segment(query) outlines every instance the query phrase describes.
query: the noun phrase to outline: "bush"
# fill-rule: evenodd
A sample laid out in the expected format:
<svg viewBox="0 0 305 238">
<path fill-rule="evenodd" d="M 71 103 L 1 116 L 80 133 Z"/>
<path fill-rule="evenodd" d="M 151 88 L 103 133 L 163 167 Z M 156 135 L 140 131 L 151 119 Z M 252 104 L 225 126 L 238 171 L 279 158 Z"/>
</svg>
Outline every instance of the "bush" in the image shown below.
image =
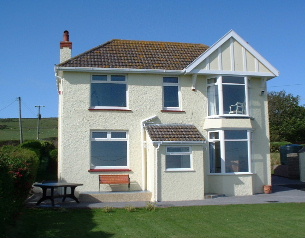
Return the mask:
<svg viewBox="0 0 305 238">
<path fill-rule="evenodd" d="M 36 154 L 32 151 L 24 148 L 11 146 L 5 146 L 0 149 L 0 212 L 1 216 L 0 221 L 0 230 L 4 232 L 6 226 L 14 221 L 14 217 L 18 214 L 24 203 L 35 180 L 39 163 L 39 160 Z M 0 235 L 4 236 L 5 232 Z"/>
<path fill-rule="evenodd" d="M 283 142 L 271 142 L 270 145 L 270 152 L 272 153 L 276 153 L 280 152 L 280 147 L 286 145 L 291 144 L 292 143 L 285 141 L 281 141 Z"/>
</svg>

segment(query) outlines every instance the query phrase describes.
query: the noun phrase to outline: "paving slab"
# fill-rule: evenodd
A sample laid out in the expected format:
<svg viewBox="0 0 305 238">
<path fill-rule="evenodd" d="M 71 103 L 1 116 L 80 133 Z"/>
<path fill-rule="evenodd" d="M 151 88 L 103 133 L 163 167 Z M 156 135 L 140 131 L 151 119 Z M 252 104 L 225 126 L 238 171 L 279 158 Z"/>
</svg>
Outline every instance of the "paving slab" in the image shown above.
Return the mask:
<svg viewBox="0 0 305 238">
<path fill-rule="evenodd" d="M 276 203 L 305 203 L 305 183 L 298 180 L 292 180 L 287 178 L 276 176 L 272 176 L 272 194 L 257 194 L 249 196 L 244 196 L 218 197 L 210 199 L 199 200 L 189 201 L 176 201 L 156 202 L 154 206 L 158 207 L 192 206 L 219 205 L 242 204 L 253 204 Z M 68 199 L 63 203 L 59 198 L 55 200 L 55 208 L 59 207 L 64 208 L 97 208 L 112 207 L 116 208 L 135 207 L 146 207 L 148 202 L 108 202 L 86 203 L 83 202 L 77 203 L 74 201 Z M 40 195 L 35 193 L 32 197 L 27 200 L 27 206 L 32 207 L 52 207 L 50 202 L 47 201 L 42 203 L 38 206 L 35 205 L 38 200 Z"/>
</svg>

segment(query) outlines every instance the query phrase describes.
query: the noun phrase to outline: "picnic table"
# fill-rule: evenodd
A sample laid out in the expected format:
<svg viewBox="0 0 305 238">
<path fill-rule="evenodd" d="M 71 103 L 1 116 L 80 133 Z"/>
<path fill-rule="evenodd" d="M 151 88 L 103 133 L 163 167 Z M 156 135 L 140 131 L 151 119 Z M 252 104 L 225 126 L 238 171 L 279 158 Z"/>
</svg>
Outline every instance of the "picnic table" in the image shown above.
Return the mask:
<svg viewBox="0 0 305 238">
<path fill-rule="evenodd" d="M 64 193 L 62 196 L 62 202 L 64 202 L 67 197 L 68 197 L 74 200 L 78 203 L 79 203 L 79 200 L 76 198 L 74 193 L 77 186 L 81 186 L 84 184 L 75 183 L 55 182 L 49 182 L 45 183 L 42 183 L 34 184 L 35 187 L 39 187 L 42 188 L 43 192 L 42 198 L 40 198 L 36 205 L 38 205 L 43 201 L 49 199 L 51 200 L 52 204 L 53 207 L 54 205 L 54 189 L 57 188 L 63 187 L 64 189 Z M 47 195 L 47 190 L 50 189 L 50 195 Z M 70 193 L 67 193 L 67 188 L 70 188 Z"/>
</svg>

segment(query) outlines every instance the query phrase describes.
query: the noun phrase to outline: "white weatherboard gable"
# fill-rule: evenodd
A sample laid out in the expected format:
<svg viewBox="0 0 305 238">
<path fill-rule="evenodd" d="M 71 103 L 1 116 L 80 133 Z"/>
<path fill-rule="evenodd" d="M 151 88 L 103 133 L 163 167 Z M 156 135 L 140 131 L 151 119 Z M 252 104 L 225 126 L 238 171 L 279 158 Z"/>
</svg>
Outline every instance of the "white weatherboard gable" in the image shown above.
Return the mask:
<svg viewBox="0 0 305 238">
<path fill-rule="evenodd" d="M 251 46 L 233 30 L 232 30 L 224 36 L 213 45 L 186 68 L 186 73 L 211 74 L 225 74 L 246 75 L 263 76 L 271 78 L 279 76 L 279 71 L 272 65 Z"/>
</svg>

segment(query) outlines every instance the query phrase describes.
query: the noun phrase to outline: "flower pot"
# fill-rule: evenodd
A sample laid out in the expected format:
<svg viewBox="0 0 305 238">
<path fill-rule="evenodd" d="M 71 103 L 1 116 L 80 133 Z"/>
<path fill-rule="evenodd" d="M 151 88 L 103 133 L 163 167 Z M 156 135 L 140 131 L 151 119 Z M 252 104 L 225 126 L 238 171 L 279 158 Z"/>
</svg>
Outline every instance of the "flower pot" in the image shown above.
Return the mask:
<svg viewBox="0 0 305 238">
<path fill-rule="evenodd" d="M 264 185 L 264 192 L 265 194 L 269 194 L 272 193 L 272 185 Z"/>
</svg>

